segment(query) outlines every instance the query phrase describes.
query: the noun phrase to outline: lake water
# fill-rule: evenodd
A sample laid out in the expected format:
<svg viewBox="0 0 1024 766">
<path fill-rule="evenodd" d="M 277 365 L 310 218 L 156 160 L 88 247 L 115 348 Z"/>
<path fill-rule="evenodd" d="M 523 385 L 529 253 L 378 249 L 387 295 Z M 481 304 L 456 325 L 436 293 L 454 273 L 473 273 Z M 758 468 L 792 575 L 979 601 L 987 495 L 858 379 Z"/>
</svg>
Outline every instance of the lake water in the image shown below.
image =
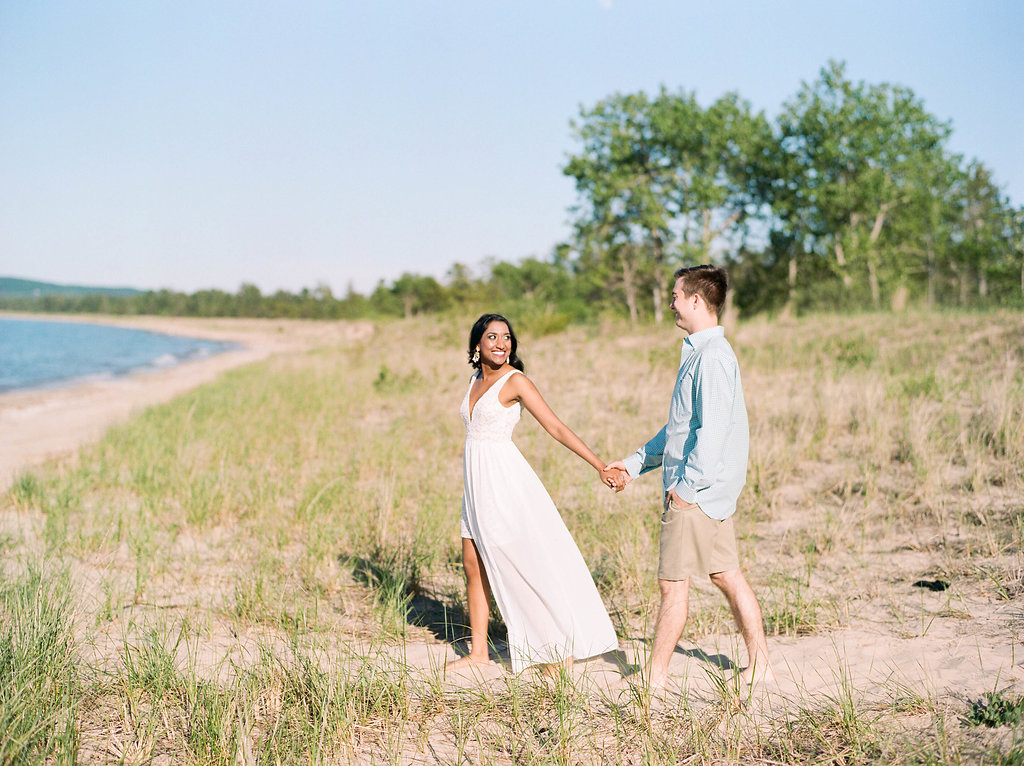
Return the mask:
<svg viewBox="0 0 1024 766">
<path fill-rule="evenodd" d="M 183 362 L 202 358 L 239 347 L 236 343 L 174 336 L 155 332 L 76 322 L 47 321 L 0 318 L 0 392 L 68 385 L 91 380 L 99 380 L 171 367 Z"/>
</svg>

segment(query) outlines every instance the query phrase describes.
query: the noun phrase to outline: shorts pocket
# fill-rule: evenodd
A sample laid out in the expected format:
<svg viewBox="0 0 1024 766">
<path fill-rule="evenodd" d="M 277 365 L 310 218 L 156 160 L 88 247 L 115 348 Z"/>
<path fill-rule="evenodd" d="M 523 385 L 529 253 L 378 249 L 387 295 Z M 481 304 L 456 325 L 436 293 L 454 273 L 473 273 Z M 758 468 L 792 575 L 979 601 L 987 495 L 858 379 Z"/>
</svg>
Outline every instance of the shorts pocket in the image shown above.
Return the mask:
<svg viewBox="0 0 1024 766">
<path fill-rule="evenodd" d="M 688 503 L 680 504 L 674 501 L 670 497 L 665 501 L 662 517 L 662 522 L 666 523 L 671 519 L 678 517 L 682 513 L 692 508 L 696 507 L 696 503 Z"/>
<path fill-rule="evenodd" d="M 672 502 L 665 502 L 664 509 L 661 518 L 662 524 L 667 524 L 674 518 L 678 516 L 680 512 L 680 508 Z"/>
</svg>

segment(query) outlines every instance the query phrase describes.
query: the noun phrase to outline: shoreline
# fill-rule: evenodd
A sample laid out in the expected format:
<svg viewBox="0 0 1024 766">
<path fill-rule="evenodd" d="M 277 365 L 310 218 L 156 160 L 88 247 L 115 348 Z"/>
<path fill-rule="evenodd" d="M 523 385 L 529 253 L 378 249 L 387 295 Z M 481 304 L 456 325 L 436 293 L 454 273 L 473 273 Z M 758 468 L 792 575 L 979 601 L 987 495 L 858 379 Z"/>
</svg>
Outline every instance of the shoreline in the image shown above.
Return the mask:
<svg viewBox="0 0 1024 766">
<path fill-rule="evenodd" d="M 137 329 L 206 340 L 229 341 L 239 346 L 200 359 L 185 361 L 168 368 L 64 386 L 18 390 L 0 393 L 0 472 L 0 491 L 5 491 L 25 471 L 54 459 L 70 458 L 81 446 L 98 440 L 112 426 L 125 421 L 141 410 L 170 400 L 218 377 L 223 372 L 280 354 L 299 353 L 323 345 L 369 338 L 375 330 L 371 322 L 316 320 L 162 317 L 156 316 L 62 315 L 0 311 L 1 318 L 88 323 Z"/>
</svg>

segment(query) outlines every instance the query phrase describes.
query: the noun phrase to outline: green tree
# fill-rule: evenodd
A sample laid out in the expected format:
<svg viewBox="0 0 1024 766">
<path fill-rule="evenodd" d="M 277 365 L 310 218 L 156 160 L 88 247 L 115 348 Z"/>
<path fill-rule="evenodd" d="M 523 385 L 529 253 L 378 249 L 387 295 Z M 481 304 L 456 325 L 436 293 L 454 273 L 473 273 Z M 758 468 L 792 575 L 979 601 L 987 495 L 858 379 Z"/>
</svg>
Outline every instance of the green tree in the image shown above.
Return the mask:
<svg viewBox="0 0 1024 766">
<path fill-rule="evenodd" d="M 622 288 L 632 321 L 638 318 L 639 294 L 645 283 L 652 286 L 655 314 L 659 317 L 663 307 L 672 215 L 670 192 L 674 171 L 662 157 L 663 143 L 656 140 L 651 121 L 651 102 L 643 92 L 634 94 L 617 94 L 587 110 L 581 110 L 580 120 L 572 123 L 575 136 L 583 145 L 581 153 L 571 156 L 563 172 L 574 179 L 579 201 L 573 209 L 576 247 L 586 267 L 599 269 L 611 284 Z"/>
<path fill-rule="evenodd" d="M 954 275 L 957 291 L 957 302 L 961 305 L 968 305 L 974 291 L 983 303 L 989 296 L 989 278 L 1005 271 L 1007 258 L 1012 259 L 1012 236 L 1009 232 L 1010 207 L 992 178 L 990 171 L 977 161 L 969 163 L 962 171 L 952 201 L 956 213 L 957 231 L 950 250 L 949 266 Z"/>
<path fill-rule="evenodd" d="M 447 306 L 447 296 L 442 286 L 432 277 L 406 273 L 393 283 L 391 291 L 401 305 L 402 313 L 406 318 L 410 318 L 415 314 L 425 312 L 437 311 Z"/>
<path fill-rule="evenodd" d="M 371 305 L 369 299 L 356 291 L 353 284 L 349 283 L 347 287 L 345 297 L 339 301 L 337 309 L 337 318 L 350 319 L 359 318 L 367 316 L 371 313 Z"/>
<path fill-rule="evenodd" d="M 447 292 L 450 300 L 454 305 L 464 308 L 468 308 L 486 302 L 487 289 L 482 280 L 474 276 L 470 268 L 464 264 L 456 262 L 446 272 L 445 279 Z"/>
<path fill-rule="evenodd" d="M 775 213 L 790 227 L 796 240 L 802 241 L 807 258 L 821 260 L 842 286 L 841 295 L 847 302 L 865 294 L 876 308 L 881 305 L 883 282 L 902 271 L 909 248 L 885 234 L 900 215 L 919 218 L 928 188 L 916 182 L 923 174 L 922 168 L 934 168 L 950 161 L 942 148 L 951 128 L 928 113 L 909 89 L 887 84 L 854 83 L 846 78 L 844 64 L 831 61 L 814 83 L 804 85 L 793 100 L 785 105 L 779 120 L 782 157 L 778 177 L 781 181 L 774 194 Z M 795 278 L 797 262 L 790 266 Z"/>
<path fill-rule="evenodd" d="M 1008 232 L 1009 239 L 1012 244 L 1012 252 L 1019 268 L 1019 288 L 1018 299 L 1024 300 L 1024 205 L 1018 208 L 1009 210 L 1007 218 Z"/>
<path fill-rule="evenodd" d="M 575 207 L 575 248 L 583 268 L 601 270 L 613 287 L 621 288 L 632 321 L 639 317 L 639 293 L 649 288 L 656 320 L 660 320 L 667 299 L 669 274 L 674 264 L 719 261 L 742 246 L 749 217 L 767 214 L 766 158 L 772 155 L 773 137 L 770 125 L 762 114 L 752 114 L 749 105 L 734 94 L 727 94 L 704 110 L 693 94 L 669 92 L 663 88 L 653 101 L 642 93 L 615 96 L 582 113 L 573 127 L 584 148 L 570 158 L 563 172 L 575 179 L 579 202 Z"/>
<path fill-rule="evenodd" d="M 249 283 L 243 283 L 240 287 L 236 296 L 236 307 L 237 315 L 243 317 L 260 317 L 265 316 L 264 301 L 261 291 L 256 285 Z"/>
</svg>

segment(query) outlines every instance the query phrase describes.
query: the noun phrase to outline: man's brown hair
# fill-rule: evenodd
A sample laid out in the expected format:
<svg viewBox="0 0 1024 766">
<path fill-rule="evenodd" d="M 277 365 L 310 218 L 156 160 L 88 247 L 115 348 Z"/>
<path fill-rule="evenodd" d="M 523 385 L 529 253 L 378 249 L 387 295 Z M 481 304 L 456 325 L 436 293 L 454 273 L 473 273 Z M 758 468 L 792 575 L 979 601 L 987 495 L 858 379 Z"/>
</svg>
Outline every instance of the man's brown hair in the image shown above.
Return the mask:
<svg viewBox="0 0 1024 766">
<path fill-rule="evenodd" d="M 674 275 L 675 280 L 683 279 L 683 292 L 688 295 L 699 294 L 715 317 L 720 317 L 724 308 L 726 295 L 728 288 L 728 275 L 724 269 L 708 264 L 698 266 L 679 268 Z"/>
</svg>

